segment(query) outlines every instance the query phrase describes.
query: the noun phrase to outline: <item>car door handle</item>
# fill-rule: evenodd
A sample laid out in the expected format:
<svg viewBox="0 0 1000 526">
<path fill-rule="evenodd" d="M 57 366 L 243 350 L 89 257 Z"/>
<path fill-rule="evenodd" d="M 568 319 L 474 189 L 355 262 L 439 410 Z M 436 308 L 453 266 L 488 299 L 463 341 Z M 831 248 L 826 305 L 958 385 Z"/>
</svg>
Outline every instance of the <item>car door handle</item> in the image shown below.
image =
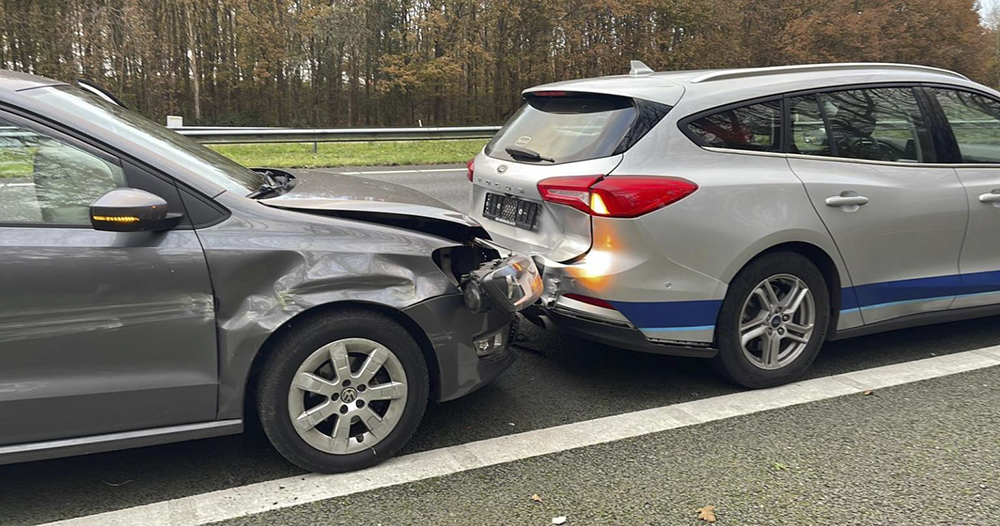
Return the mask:
<svg viewBox="0 0 1000 526">
<path fill-rule="evenodd" d="M 862 206 L 868 203 L 869 199 L 864 196 L 857 195 L 853 196 L 833 196 L 826 198 L 825 203 L 827 206 L 834 207 Z"/>
<path fill-rule="evenodd" d="M 983 203 L 987 203 L 987 204 L 1000 202 L 1000 193 L 987 193 L 979 196 L 979 201 Z M 994 192 L 1000 192 L 1000 190 L 994 190 Z"/>
</svg>

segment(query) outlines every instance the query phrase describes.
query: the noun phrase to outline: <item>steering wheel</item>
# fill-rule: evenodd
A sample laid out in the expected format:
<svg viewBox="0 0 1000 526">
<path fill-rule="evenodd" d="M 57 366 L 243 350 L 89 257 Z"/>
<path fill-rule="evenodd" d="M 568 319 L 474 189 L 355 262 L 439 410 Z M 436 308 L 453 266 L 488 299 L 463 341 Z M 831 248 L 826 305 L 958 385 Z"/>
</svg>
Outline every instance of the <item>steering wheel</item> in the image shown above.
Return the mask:
<svg viewBox="0 0 1000 526">
<path fill-rule="evenodd" d="M 901 157 L 900 152 L 890 144 L 882 142 L 871 136 L 857 136 L 847 138 L 837 146 L 845 153 L 848 153 L 850 158 L 888 161 L 898 161 Z"/>
</svg>

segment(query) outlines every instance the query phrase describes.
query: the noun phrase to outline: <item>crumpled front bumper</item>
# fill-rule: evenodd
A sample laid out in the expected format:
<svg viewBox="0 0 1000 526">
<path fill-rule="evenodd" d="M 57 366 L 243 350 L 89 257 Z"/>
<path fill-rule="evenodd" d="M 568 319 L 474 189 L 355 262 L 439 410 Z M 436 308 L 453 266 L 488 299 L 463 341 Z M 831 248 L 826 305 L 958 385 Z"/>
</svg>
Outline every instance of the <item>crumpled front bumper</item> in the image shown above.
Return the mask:
<svg viewBox="0 0 1000 526">
<path fill-rule="evenodd" d="M 513 363 L 515 356 L 508 348 L 516 332 L 516 315 L 495 309 L 482 313 L 475 313 L 466 307 L 462 294 L 450 294 L 423 301 L 402 311 L 418 324 L 426 335 L 433 350 L 436 366 L 430 365 L 433 386 L 432 397 L 440 401 L 452 400 L 468 394 L 482 387 L 497 377 Z M 488 337 L 493 341 L 499 335 L 502 343 L 483 356 L 477 350 L 475 342 Z"/>
</svg>

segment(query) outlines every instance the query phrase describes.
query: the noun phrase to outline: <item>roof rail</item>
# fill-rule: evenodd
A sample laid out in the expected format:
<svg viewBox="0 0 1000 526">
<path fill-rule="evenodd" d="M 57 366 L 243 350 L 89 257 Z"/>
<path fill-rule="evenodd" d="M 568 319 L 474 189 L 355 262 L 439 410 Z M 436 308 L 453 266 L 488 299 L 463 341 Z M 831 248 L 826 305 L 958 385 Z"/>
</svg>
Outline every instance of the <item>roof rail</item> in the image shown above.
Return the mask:
<svg viewBox="0 0 1000 526">
<path fill-rule="evenodd" d="M 825 64 L 808 64 L 770 67 L 734 69 L 711 72 L 694 78 L 689 82 L 698 83 L 772 75 L 787 73 L 836 71 L 865 69 L 874 70 L 883 70 L 888 69 L 904 71 L 916 71 L 937 73 L 965 80 L 970 80 L 966 77 L 956 72 L 944 69 L 927 66 L 892 63 L 827 63 Z"/>
</svg>

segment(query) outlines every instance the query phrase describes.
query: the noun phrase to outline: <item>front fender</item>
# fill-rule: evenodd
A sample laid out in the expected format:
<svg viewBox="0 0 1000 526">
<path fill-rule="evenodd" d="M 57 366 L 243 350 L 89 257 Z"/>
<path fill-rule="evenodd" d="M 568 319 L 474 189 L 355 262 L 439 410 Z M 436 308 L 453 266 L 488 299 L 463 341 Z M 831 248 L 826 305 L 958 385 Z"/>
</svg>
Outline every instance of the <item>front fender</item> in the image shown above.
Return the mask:
<svg viewBox="0 0 1000 526">
<path fill-rule="evenodd" d="M 204 248 L 215 293 L 220 378 L 218 406 L 218 418 L 240 418 L 243 413 L 243 397 L 254 359 L 269 337 L 296 316 L 315 307 L 346 301 L 371 304 L 399 311 L 434 297 L 458 293 L 458 289 L 433 260 L 431 254 L 439 248 L 453 246 L 455 242 L 425 234 L 365 223 L 332 218 L 315 218 L 308 222 L 302 221 L 303 214 L 275 210 L 275 214 L 291 214 L 296 222 L 267 221 L 266 230 L 254 222 L 235 217 L 219 225 L 198 232 Z"/>
</svg>

